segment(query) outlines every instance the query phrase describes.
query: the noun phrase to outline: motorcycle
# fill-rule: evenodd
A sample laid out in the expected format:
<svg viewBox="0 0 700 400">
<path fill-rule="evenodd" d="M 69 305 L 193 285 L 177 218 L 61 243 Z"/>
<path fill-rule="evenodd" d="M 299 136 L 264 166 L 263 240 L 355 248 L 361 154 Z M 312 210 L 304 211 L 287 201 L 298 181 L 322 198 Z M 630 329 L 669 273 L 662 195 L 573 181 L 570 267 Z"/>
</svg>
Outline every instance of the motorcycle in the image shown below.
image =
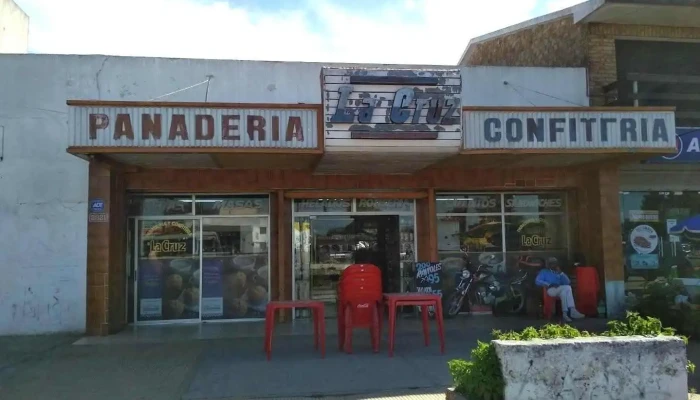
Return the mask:
<svg viewBox="0 0 700 400">
<path fill-rule="evenodd" d="M 451 318 L 460 312 L 466 299 L 469 310 L 474 306 L 491 307 L 493 313 L 497 313 L 503 310 L 509 314 L 519 314 L 525 309 L 525 291 L 523 287 L 530 273 L 526 270 L 521 268 L 515 278 L 509 279 L 501 274 L 494 274 L 488 266 L 481 264 L 474 271 L 469 259 L 465 258 L 466 266 L 462 269 L 457 277 L 457 286 L 446 302 L 446 315 Z"/>
</svg>

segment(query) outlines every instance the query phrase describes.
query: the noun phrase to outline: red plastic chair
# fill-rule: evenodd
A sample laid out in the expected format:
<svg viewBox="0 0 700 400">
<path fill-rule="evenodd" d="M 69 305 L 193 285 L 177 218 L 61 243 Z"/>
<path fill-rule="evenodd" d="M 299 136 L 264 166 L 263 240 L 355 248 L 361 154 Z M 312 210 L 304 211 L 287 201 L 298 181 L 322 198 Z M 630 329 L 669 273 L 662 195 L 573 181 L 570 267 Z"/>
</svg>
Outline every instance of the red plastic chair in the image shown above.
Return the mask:
<svg viewBox="0 0 700 400">
<path fill-rule="evenodd" d="M 557 312 L 557 308 L 561 308 L 561 302 L 559 298 L 550 296 L 547 292 L 547 288 L 543 288 L 543 316 L 550 321 L 555 313 L 559 315 Z M 560 320 L 561 323 L 561 317 Z"/>
<path fill-rule="evenodd" d="M 373 350 L 378 353 L 381 328 L 381 306 L 382 296 L 381 273 L 378 267 L 367 264 L 355 264 L 345 269 L 341 275 L 338 287 L 338 335 L 339 349 L 352 353 L 352 330 L 356 328 L 369 328 L 372 339 Z"/>
<path fill-rule="evenodd" d="M 351 278 L 340 283 L 338 287 L 338 319 L 339 327 L 342 331 L 344 327 L 346 307 L 347 303 L 352 303 L 352 319 L 354 327 L 370 327 L 373 323 L 373 315 L 372 304 L 381 304 L 382 296 L 381 283 L 379 282 L 365 279 Z M 381 316 L 381 307 L 379 311 Z"/>
</svg>

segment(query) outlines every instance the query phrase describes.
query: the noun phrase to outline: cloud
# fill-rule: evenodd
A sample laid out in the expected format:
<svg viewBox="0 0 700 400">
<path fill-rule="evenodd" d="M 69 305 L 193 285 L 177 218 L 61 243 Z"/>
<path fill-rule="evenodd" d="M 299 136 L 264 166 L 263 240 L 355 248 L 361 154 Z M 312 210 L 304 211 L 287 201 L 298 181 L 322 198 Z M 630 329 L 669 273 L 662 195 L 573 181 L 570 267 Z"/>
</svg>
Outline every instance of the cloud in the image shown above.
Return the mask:
<svg viewBox="0 0 700 400">
<path fill-rule="evenodd" d="M 285 8 L 255 9 L 232 5 L 222 0 L 60 0 L 15 0 L 30 16 L 30 48 L 34 53 L 97 54 L 168 57 L 377 63 L 456 64 L 470 38 L 529 19 L 540 0 L 490 0 L 485 2 L 469 0 L 377 0 L 370 9 L 350 8 L 354 3 L 329 0 L 309 0 L 293 3 L 283 0 Z M 551 0 L 550 4 L 562 4 L 568 0 Z M 291 9 L 288 4 L 299 4 Z"/>
<path fill-rule="evenodd" d="M 572 6 L 578 4 L 585 2 L 585 0 L 549 0 L 546 4 L 545 9 L 547 13 L 555 12 Z"/>
</svg>

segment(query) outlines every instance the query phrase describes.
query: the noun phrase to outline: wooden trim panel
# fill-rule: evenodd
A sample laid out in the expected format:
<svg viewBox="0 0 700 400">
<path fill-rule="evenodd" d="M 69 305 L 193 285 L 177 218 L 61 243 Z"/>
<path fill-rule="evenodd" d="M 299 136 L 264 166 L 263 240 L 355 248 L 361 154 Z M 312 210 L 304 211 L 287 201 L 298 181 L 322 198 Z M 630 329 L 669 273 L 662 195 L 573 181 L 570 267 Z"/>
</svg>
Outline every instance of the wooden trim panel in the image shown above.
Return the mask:
<svg viewBox="0 0 700 400">
<path fill-rule="evenodd" d="M 160 193 L 168 192 L 173 193 L 226 193 L 267 192 L 275 190 L 286 190 L 300 192 L 304 190 L 322 192 L 343 191 L 344 197 L 351 193 L 370 193 L 385 192 L 389 189 L 403 190 L 403 193 L 421 191 L 431 187 L 437 191 L 502 189 L 506 187 L 518 186 L 536 188 L 538 184 L 527 185 L 526 182 L 548 181 L 547 188 L 558 187 L 576 187 L 576 168 L 463 169 L 459 168 L 442 168 L 440 169 L 427 169 L 413 175 L 315 175 L 307 171 L 293 170 L 238 170 L 200 169 L 184 170 L 170 169 L 146 170 L 125 174 L 127 190 Z"/>
<path fill-rule="evenodd" d="M 676 107 L 668 106 L 660 107 L 511 107 L 489 106 L 464 106 L 461 111 L 489 111 L 512 112 L 672 112 L 676 110 Z"/>
<path fill-rule="evenodd" d="M 402 192 L 404 191 L 388 192 L 344 191 L 285 191 L 285 197 L 291 199 L 316 199 L 321 198 L 332 199 L 351 198 L 388 199 L 420 199 L 428 197 L 428 193 L 423 191 L 418 191 Z"/>
<path fill-rule="evenodd" d="M 427 213 L 427 230 L 429 235 L 427 239 L 427 246 L 428 244 L 427 252 L 431 262 L 439 262 L 437 235 L 438 237 L 437 226 L 437 220 L 436 201 L 435 190 L 432 188 L 428 190 L 428 194 L 426 207 Z"/>
<path fill-rule="evenodd" d="M 308 103 L 299 103 L 295 104 L 287 103 L 233 103 L 211 102 L 174 102 L 152 101 L 112 101 L 90 100 L 67 100 L 66 103 L 69 106 L 117 107 L 153 107 L 176 108 L 215 108 L 238 109 L 295 109 L 316 110 L 322 113 L 322 105 L 317 103 L 312 104 Z"/>
</svg>

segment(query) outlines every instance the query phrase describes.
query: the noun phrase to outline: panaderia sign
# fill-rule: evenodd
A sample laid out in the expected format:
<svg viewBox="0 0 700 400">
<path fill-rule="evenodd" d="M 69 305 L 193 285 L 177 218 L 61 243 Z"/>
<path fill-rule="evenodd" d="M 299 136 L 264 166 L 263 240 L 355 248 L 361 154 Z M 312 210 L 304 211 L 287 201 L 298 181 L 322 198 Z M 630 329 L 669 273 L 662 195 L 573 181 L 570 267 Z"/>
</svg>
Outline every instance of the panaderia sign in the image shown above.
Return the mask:
<svg viewBox="0 0 700 400">
<path fill-rule="evenodd" d="M 504 111 L 465 111 L 464 124 L 464 145 L 467 150 L 484 149 L 630 149 L 637 148 L 667 150 L 675 148 L 675 117 L 673 111 L 589 112 L 582 107 L 582 111 Z"/>
<path fill-rule="evenodd" d="M 308 149 L 317 147 L 317 121 L 318 109 L 301 107 L 297 109 L 257 108 L 244 109 L 226 108 L 193 108 L 177 107 L 175 102 L 171 107 L 118 107 L 72 106 L 70 115 L 71 139 L 71 146 L 130 147 L 224 147 L 257 148 L 293 148 Z"/>
</svg>

